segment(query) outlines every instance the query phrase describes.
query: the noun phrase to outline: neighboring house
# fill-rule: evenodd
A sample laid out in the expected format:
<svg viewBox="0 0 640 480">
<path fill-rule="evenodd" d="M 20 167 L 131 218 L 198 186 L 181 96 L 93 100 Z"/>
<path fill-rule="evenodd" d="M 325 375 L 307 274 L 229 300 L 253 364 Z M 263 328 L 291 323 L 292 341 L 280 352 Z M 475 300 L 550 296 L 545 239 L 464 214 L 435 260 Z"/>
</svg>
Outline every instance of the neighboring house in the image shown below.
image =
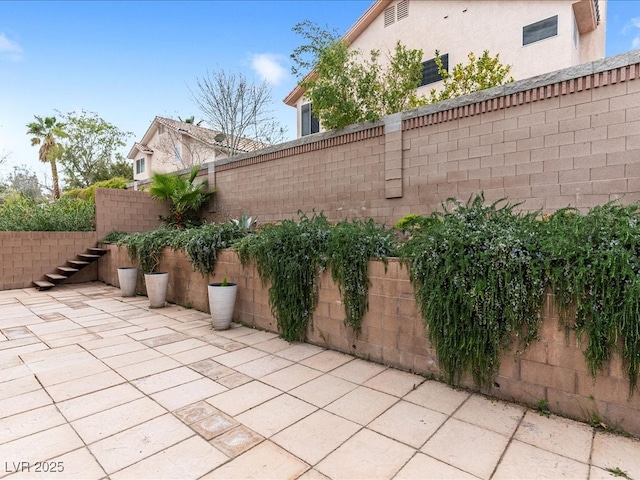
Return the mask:
<svg viewBox="0 0 640 480">
<path fill-rule="evenodd" d="M 156 116 L 140 142 L 135 142 L 127 157 L 133 161 L 134 180 L 139 181 L 147 180 L 155 173 L 165 173 L 187 169 L 195 165 L 199 165 L 228 157 L 228 150 L 225 144 L 225 136 L 219 132 L 193 124 L 162 117 Z M 265 147 L 265 144 L 247 139 L 242 139 L 239 144 L 238 153 L 250 152 Z"/>
<path fill-rule="evenodd" d="M 459 63 L 467 64 L 467 54 L 472 51 L 479 57 L 485 49 L 493 56 L 499 53 L 501 63 L 511 65 L 511 75 L 517 80 L 604 58 L 605 48 L 606 0 L 564 0 L 542 1 L 485 0 L 451 1 L 447 0 L 376 0 L 373 4 L 343 37 L 353 49 L 358 49 L 367 54 L 372 48 L 391 53 L 399 40 L 409 48 L 422 50 L 424 56 L 422 85 L 418 90 L 418 94 L 425 94 L 442 84 L 433 58 L 437 49 L 447 70 Z M 322 128 L 312 114 L 312 106 L 304 95 L 304 90 L 297 85 L 283 101 L 297 110 L 297 137 L 319 132 Z"/>
</svg>

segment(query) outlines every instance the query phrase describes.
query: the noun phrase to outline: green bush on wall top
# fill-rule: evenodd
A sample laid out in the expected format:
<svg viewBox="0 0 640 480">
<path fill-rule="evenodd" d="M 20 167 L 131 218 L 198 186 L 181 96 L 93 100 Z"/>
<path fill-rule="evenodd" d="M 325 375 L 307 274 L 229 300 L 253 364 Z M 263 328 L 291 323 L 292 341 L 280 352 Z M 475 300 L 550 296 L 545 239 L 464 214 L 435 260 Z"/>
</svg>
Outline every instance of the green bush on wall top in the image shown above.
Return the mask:
<svg viewBox="0 0 640 480">
<path fill-rule="evenodd" d="M 19 194 L 15 194 L 5 199 L 4 203 L 0 207 L 0 231 L 95 231 L 95 204 L 91 201 L 69 198 L 62 198 L 52 203 L 44 202 L 39 202 Z"/>
</svg>

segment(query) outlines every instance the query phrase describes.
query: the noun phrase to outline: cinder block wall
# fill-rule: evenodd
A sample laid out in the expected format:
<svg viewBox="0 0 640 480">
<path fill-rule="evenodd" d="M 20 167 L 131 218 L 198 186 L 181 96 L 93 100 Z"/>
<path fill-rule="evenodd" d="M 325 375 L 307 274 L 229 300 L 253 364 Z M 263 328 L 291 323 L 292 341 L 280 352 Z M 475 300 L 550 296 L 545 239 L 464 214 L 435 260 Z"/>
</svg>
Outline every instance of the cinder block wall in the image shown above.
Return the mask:
<svg viewBox="0 0 640 480">
<path fill-rule="evenodd" d="M 570 205 L 584 210 L 620 197 L 626 202 L 640 200 L 640 50 L 626 54 L 517 82 L 389 117 L 375 124 L 367 123 L 309 136 L 253 154 L 215 162 L 209 169 L 209 184 L 218 188 L 212 218 L 222 221 L 246 211 L 266 222 L 295 217 L 299 209 L 307 213 L 323 211 L 331 221 L 354 217 L 370 217 L 381 223 L 392 224 L 408 213 L 430 213 L 450 196 L 465 201 L 472 195 L 483 191 L 489 202 L 508 197 L 511 202 L 523 202 L 522 209 L 550 212 Z"/>
<path fill-rule="evenodd" d="M 582 350 L 573 334 L 567 340 L 559 325 L 558 315 L 553 305 L 552 295 L 548 294 L 545 303 L 540 337 L 518 358 L 513 350 L 502 355 L 500 371 L 493 388 L 482 392 L 495 397 L 536 405 L 541 399 L 548 399 L 551 411 L 581 420 L 588 420 L 597 413 L 608 426 L 621 428 L 640 436 L 640 392 L 629 398 L 628 383 L 618 358 L 605 363 L 604 370 L 593 380 L 588 374 Z M 326 271 L 320 278 L 319 302 L 307 334 L 308 342 L 334 350 L 357 355 L 372 361 L 428 376 L 439 376 L 436 353 L 432 347 L 415 302 L 407 271 L 397 259 L 390 259 L 386 272 L 383 262 L 371 262 L 369 266 L 371 285 L 369 292 L 369 310 L 363 319 L 362 330 L 359 335 L 344 325 L 344 308 L 338 288 Z M 224 276 L 239 285 L 233 320 L 277 333 L 277 323 L 271 312 L 268 299 L 269 285 L 263 286 L 254 266 L 242 267 L 235 252 L 227 250 L 221 252 L 214 275 L 206 278 L 195 272 L 184 254 L 166 249 L 159 270 L 169 271 L 168 301 L 208 312 L 207 282 L 220 280 Z M 117 285 L 116 267 L 131 265 L 124 248 L 108 245 L 110 252 L 100 260 L 100 275 L 109 274 L 102 280 Z M 463 385 L 473 389 L 472 381 L 465 379 Z M 144 290 L 138 282 L 139 291 Z"/>
<path fill-rule="evenodd" d="M 110 232 L 114 230 L 128 232 L 128 233 L 153 230 L 161 224 L 159 216 L 169 216 L 168 203 L 153 199 L 148 193 L 140 191 L 115 189 L 108 189 L 98 188 L 95 195 L 96 207 L 96 230 L 97 238 L 101 239 Z"/>
<path fill-rule="evenodd" d="M 0 232 L 0 255 L 2 259 L 0 282 L 0 290 L 4 290 L 31 287 L 33 281 L 42 279 L 46 273 L 56 273 L 56 267 L 64 265 L 67 260 L 75 259 L 77 254 L 85 252 L 87 248 L 95 246 L 97 239 L 96 232 Z M 79 283 L 97 280 L 97 263 L 93 263 L 63 282 L 66 283 Z"/>
</svg>

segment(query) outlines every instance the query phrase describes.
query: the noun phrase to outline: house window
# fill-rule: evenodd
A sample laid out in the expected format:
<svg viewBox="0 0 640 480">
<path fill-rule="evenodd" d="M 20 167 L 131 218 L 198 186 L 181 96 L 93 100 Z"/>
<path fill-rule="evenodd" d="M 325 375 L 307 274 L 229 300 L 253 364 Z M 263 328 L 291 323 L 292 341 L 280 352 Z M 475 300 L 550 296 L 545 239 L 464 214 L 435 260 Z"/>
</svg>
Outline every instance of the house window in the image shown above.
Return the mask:
<svg viewBox="0 0 640 480">
<path fill-rule="evenodd" d="M 301 106 L 301 135 L 304 136 L 319 132 L 320 130 L 319 123 L 318 119 L 314 116 L 311 103 L 308 103 Z"/>
<path fill-rule="evenodd" d="M 523 27 L 523 46 L 551 37 L 558 35 L 558 17 L 557 15 Z"/>
<path fill-rule="evenodd" d="M 577 48 L 578 46 L 578 36 L 579 38 L 578 32 L 577 21 L 574 14 L 573 19 L 573 36 L 574 48 Z"/>
<path fill-rule="evenodd" d="M 442 80 L 442 77 L 439 72 L 438 67 L 434 59 L 430 59 L 422 63 L 423 66 L 422 79 L 420 86 L 422 86 L 437 82 Z M 448 53 L 440 56 L 443 66 L 444 70 L 448 71 Z"/>
<path fill-rule="evenodd" d="M 145 172 L 145 159 L 143 158 L 136 160 L 136 166 L 135 164 L 136 170 L 136 174 L 140 174 Z"/>
<path fill-rule="evenodd" d="M 176 145 L 175 147 L 174 145 L 174 163 L 181 163 L 181 147 L 180 145 Z"/>
</svg>

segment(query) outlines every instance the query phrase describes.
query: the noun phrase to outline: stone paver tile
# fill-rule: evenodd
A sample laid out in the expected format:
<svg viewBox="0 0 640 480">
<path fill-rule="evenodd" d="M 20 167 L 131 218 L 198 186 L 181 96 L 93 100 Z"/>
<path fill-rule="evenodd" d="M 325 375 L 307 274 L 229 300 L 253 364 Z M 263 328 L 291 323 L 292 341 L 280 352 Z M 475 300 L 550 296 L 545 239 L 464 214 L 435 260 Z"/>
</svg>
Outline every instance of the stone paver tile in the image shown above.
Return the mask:
<svg viewBox="0 0 640 480">
<path fill-rule="evenodd" d="M 233 368 L 237 366 L 257 359 L 266 356 L 266 352 L 250 347 L 245 348 L 221 355 L 216 357 L 216 361 L 228 367 Z"/>
<path fill-rule="evenodd" d="M 484 479 L 488 479 L 492 473 L 507 445 L 509 438 L 486 429 L 451 418 L 427 442 L 422 448 L 421 451 L 439 460 Z"/>
<path fill-rule="evenodd" d="M 239 426 L 240 424 L 231 417 L 219 411 L 215 410 L 212 415 L 191 425 L 191 428 L 201 435 L 207 440 L 210 440 L 226 432 Z"/>
<path fill-rule="evenodd" d="M 20 379 L 26 377 L 35 377 L 27 365 L 22 364 L 18 356 L 9 358 L 4 358 L 0 357 L 0 382 L 7 382 Z M 0 391 L 0 398 L 2 398 L 2 394 Z"/>
<path fill-rule="evenodd" d="M 100 336 L 104 337 L 117 336 L 130 333 L 133 333 L 145 330 L 143 327 L 128 325 L 130 326 L 120 326 L 117 328 L 109 328 L 99 329 Z M 95 332 L 98 328 L 97 327 L 93 327 L 89 329 Z"/>
<path fill-rule="evenodd" d="M 185 406 L 173 412 L 181 420 L 188 425 L 192 424 L 210 416 L 219 411 L 205 401 L 201 401 L 196 403 Z"/>
<path fill-rule="evenodd" d="M 265 376 L 261 378 L 261 381 L 281 390 L 286 392 L 315 378 L 323 374 L 322 373 L 311 368 L 299 364 L 295 364 Z"/>
<path fill-rule="evenodd" d="M 293 395 L 319 407 L 323 407 L 336 400 L 357 387 L 357 385 L 342 379 L 325 374 L 302 385 L 290 391 L 289 394 Z"/>
<path fill-rule="evenodd" d="M 83 342 L 80 344 L 84 349 L 89 351 L 95 354 L 94 352 L 109 347 L 125 344 L 139 344 L 139 342 L 133 341 L 130 337 L 126 335 L 104 338 Z"/>
<path fill-rule="evenodd" d="M 190 368 L 203 375 L 214 380 L 233 374 L 235 371 L 232 369 L 218 363 L 214 360 L 210 359 L 206 359 L 188 365 Z"/>
<path fill-rule="evenodd" d="M 117 385 L 124 383 L 124 379 L 120 375 L 110 370 L 98 374 L 47 387 L 47 391 L 56 402 L 59 402 Z"/>
<path fill-rule="evenodd" d="M 104 471 L 86 447 L 84 447 L 54 458 L 48 459 L 46 463 L 50 471 L 44 472 L 45 471 L 36 472 L 33 466 L 28 472 L 17 473 L 7 478 L 14 479 L 35 479 L 50 480 L 54 478 L 84 480 L 96 480 L 105 478 L 105 473 Z M 62 471 L 58 470 L 63 467 Z"/>
<path fill-rule="evenodd" d="M 611 468 L 618 468 L 627 472 L 628 476 L 634 479 L 640 479 L 640 440 L 631 438 L 627 438 L 603 432 L 596 432 L 593 444 L 593 451 L 591 459 L 592 464 L 604 469 Z"/>
<path fill-rule="evenodd" d="M 0 400 L 2 400 L 25 393 L 40 389 L 41 387 L 34 375 L 30 374 L 11 380 L 0 382 Z"/>
<path fill-rule="evenodd" d="M 245 411 L 277 396 L 281 394 L 279 390 L 257 381 L 253 381 L 228 391 L 207 399 L 207 402 L 226 413 L 232 416 L 237 415 Z"/>
<path fill-rule="evenodd" d="M 169 334 L 160 336 L 156 336 L 143 340 L 142 339 L 142 343 L 150 347 L 156 347 L 182 341 L 188 339 L 189 337 L 182 333 L 174 332 Z"/>
<path fill-rule="evenodd" d="M 193 403 L 200 401 L 217 394 L 227 391 L 227 388 L 208 378 L 202 378 L 197 380 L 174 387 L 151 395 L 154 400 L 163 406 L 168 410 L 172 411 Z"/>
<path fill-rule="evenodd" d="M 275 353 L 290 347 L 290 343 L 278 337 L 259 343 L 253 345 L 253 347 L 266 352 L 271 353 Z"/>
<path fill-rule="evenodd" d="M 130 383 L 143 392 L 148 395 L 192 381 L 203 378 L 201 375 L 189 368 L 185 367 L 180 367 L 131 381 L 133 382 Z"/>
<path fill-rule="evenodd" d="M 230 375 L 219 378 L 217 382 L 226 387 L 232 389 L 250 382 L 253 381 L 253 378 L 238 372 L 237 372 Z"/>
<path fill-rule="evenodd" d="M 0 445 L 0 457 L 3 461 L 23 461 L 32 464 L 56 457 L 63 454 L 79 448 L 83 446 L 82 441 L 69 425 L 66 424 L 55 427 Z"/>
<path fill-rule="evenodd" d="M 326 373 L 345 364 L 353 360 L 353 357 L 349 355 L 331 350 L 323 350 L 323 351 L 311 357 L 308 357 L 301 361 L 300 364 L 319 370 Z"/>
<path fill-rule="evenodd" d="M 127 335 L 133 339 L 141 341 L 142 340 L 146 340 L 154 337 L 158 337 L 172 334 L 176 332 L 166 327 L 162 327 L 160 328 L 152 329 L 134 333 Z"/>
<path fill-rule="evenodd" d="M 57 407 L 66 418 L 70 422 L 129 402 L 136 399 L 140 398 L 144 395 L 129 384 L 121 384 L 58 403 Z"/>
<path fill-rule="evenodd" d="M 31 336 L 27 337 L 4 341 L 0 342 L 0 352 L 4 350 L 12 349 L 18 347 L 34 344 L 40 343 L 40 339 L 32 334 Z"/>
<path fill-rule="evenodd" d="M 377 364 L 358 359 L 353 359 L 353 360 L 331 371 L 330 374 L 354 383 L 362 384 L 371 378 L 379 374 L 389 367 Z"/>
<path fill-rule="evenodd" d="M 316 470 L 314 469 L 310 469 L 298 478 L 298 480 L 330 480 L 330 479 Z"/>
<path fill-rule="evenodd" d="M 617 475 L 611 471 L 597 467 L 592 465 L 589 470 L 589 480 L 613 480 L 622 479 L 626 478 L 620 474 L 627 475 L 627 478 L 634 478 L 629 476 L 628 472 L 622 470 L 619 472 L 616 471 Z"/>
<path fill-rule="evenodd" d="M 29 328 L 32 332 L 39 336 L 56 332 L 60 332 L 79 328 L 79 324 L 67 319 L 62 320 L 53 321 L 37 324 L 30 325 Z"/>
<path fill-rule="evenodd" d="M 266 438 L 271 436 L 310 414 L 315 411 L 317 407 L 286 394 L 283 394 L 235 417 L 235 419 L 242 423 Z"/>
<path fill-rule="evenodd" d="M 398 473 L 393 480 L 478 480 L 475 476 L 439 461 L 422 453 L 417 453 Z"/>
<path fill-rule="evenodd" d="M 61 347 L 53 349 L 49 349 L 45 351 L 26 353 L 22 355 L 22 358 L 25 363 L 31 364 L 44 361 L 50 361 L 71 355 L 78 354 L 86 355 L 86 351 L 81 347 L 77 345 L 73 345 L 69 346 Z"/>
<path fill-rule="evenodd" d="M 151 348 L 145 347 L 144 349 L 129 353 L 103 359 L 102 361 L 106 364 L 115 369 L 130 365 L 165 357 L 160 353 Z"/>
<path fill-rule="evenodd" d="M 48 405 L 43 407 L 31 410 L 2 419 L 0 430 L 0 444 L 7 443 L 20 438 L 67 423 L 65 419 L 58 411 L 54 405 Z"/>
<path fill-rule="evenodd" d="M 230 352 L 241 349 L 246 348 L 246 345 L 229 338 L 221 337 L 213 333 L 211 334 L 200 337 L 201 340 L 205 341 L 210 344 L 221 348 L 226 351 Z"/>
<path fill-rule="evenodd" d="M 398 398 L 381 392 L 364 387 L 358 387 L 337 400 L 325 407 L 325 409 L 342 417 L 360 424 L 365 425 L 373 420 L 398 401 Z"/>
<path fill-rule="evenodd" d="M 19 356 L 23 355 L 27 353 L 32 353 L 42 351 L 48 351 L 49 347 L 43 342 L 37 342 L 39 343 L 34 343 L 4 350 L 0 351 L 0 361 L 4 358 L 15 356 Z"/>
<path fill-rule="evenodd" d="M 19 327 L 14 327 L 2 329 L 2 333 L 8 340 L 17 339 L 28 337 L 33 337 L 34 334 L 25 326 L 17 326 Z"/>
<path fill-rule="evenodd" d="M 83 341 L 100 338 L 100 336 L 96 334 L 92 333 L 87 333 L 71 337 L 66 337 L 55 340 L 51 340 L 46 337 L 42 337 L 50 347 L 58 347 L 72 344 L 76 344 Z"/>
<path fill-rule="evenodd" d="M 108 474 L 110 474 L 135 463 L 185 439 L 194 435 L 192 430 L 170 414 L 166 414 L 90 445 L 89 448 Z"/>
<path fill-rule="evenodd" d="M 294 362 L 298 362 L 307 358 L 315 355 L 323 351 L 321 347 L 305 343 L 296 343 L 285 349 L 277 351 L 276 355 Z"/>
<path fill-rule="evenodd" d="M 244 425 L 238 425 L 238 426 L 218 435 L 211 440 L 210 443 L 230 457 L 235 457 L 250 449 L 264 440 L 264 438 Z"/>
<path fill-rule="evenodd" d="M 253 378 L 261 378 L 265 376 L 289 366 L 294 364 L 291 361 L 274 355 L 268 355 L 235 367 L 237 371 Z"/>
<path fill-rule="evenodd" d="M 435 431 L 445 422 L 448 417 L 441 413 L 404 401 L 400 401 L 369 424 L 368 428 L 413 447 L 420 448 Z"/>
<path fill-rule="evenodd" d="M 414 449 L 369 430 L 363 429 L 350 438 L 336 450 L 315 466 L 317 470 L 331 478 L 370 479 L 388 479 L 393 477 L 414 453 Z"/>
<path fill-rule="evenodd" d="M 563 456 L 585 463 L 589 461 L 593 434 L 591 427 L 573 420 L 555 416 L 547 417 L 531 410 L 526 413 L 515 434 L 515 438 L 521 441 Z"/>
<path fill-rule="evenodd" d="M 149 348 L 144 345 L 138 342 L 131 340 L 127 342 L 114 345 L 108 346 L 91 350 L 92 354 L 101 359 L 138 351 Z M 119 336 L 114 338 L 120 338 Z"/>
<path fill-rule="evenodd" d="M 526 412 L 526 408 L 518 405 L 508 403 L 500 400 L 487 398 L 478 394 L 472 396 L 455 412 L 454 417 L 467 422 L 489 429 L 507 436 L 511 436 L 518 426 L 520 421 Z"/>
<path fill-rule="evenodd" d="M 441 382 L 429 380 L 407 394 L 403 399 L 408 401 L 445 414 L 452 414 L 471 394 L 468 392 L 454 389 Z"/>
<path fill-rule="evenodd" d="M 147 397 L 143 397 L 134 401 L 108 409 L 72 422 L 72 426 L 85 442 L 86 444 L 90 444 L 107 437 L 165 414 L 166 410 Z"/>
<path fill-rule="evenodd" d="M 129 365 L 115 369 L 118 373 L 128 380 L 134 380 L 139 378 L 148 376 L 175 368 L 182 365 L 180 363 L 168 357 L 163 357 L 138 363 Z"/>
<path fill-rule="evenodd" d="M 338 447 L 359 430 L 362 426 L 320 409 L 275 435 L 270 439 L 312 466 L 313 466 Z"/>
<path fill-rule="evenodd" d="M 266 471 L 268 476 L 274 479 L 294 479 L 298 477 L 309 468 L 309 466 L 271 442 L 265 441 L 259 445 L 202 478 L 211 479 L 239 480 L 242 479 L 264 479 Z"/>
<path fill-rule="evenodd" d="M 187 339 L 155 347 L 157 350 L 166 355 L 170 355 L 192 349 L 207 345 L 207 343 L 202 341 L 195 338 L 187 338 Z"/>
<path fill-rule="evenodd" d="M 245 327 L 234 323 L 232 323 L 230 328 L 226 330 L 214 330 L 214 332 L 217 336 L 235 340 L 236 339 L 250 334 L 255 332 L 255 330 L 250 328 Z"/>
<path fill-rule="evenodd" d="M 111 480 L 122 480 L 135 478 L 172 479 L 198 479 L 203 475 L 227 461 L 228 457 L 215 448 L 205 440 L 196 436 L 187 439 L 116 473 L 111 475 Z"/>
<path fill-rule="evenodd" d="M 83 363 L 57 368 L 54 370 L 48 370 L 40 372 L 36 374 L 38 379 L 43 386 L 48 387 L 63 383 L 69 382 L 93 375 L 110 371 L 110 368 L 99 360 L 93 359 L 93 361 L 89 360 Z"/>
<path fill-rule="evenodd" d="M 246 345 L 251 345 L 255 346 L 257 344 L 265 342 L 279 337 L 276 333 L 261 331 L 255 331 L 247 335 L 242 336 L 241 341 L 243 343 Z"/>
<path fill-rule="evenodd" d="M 542 449 L 514 440 L 509 446 L 493 477 L 496 480 L 502 480 L 531 479 L 533 473 L 536 479 L 544 479 L 555 480 L 560 478 L 581 479 L 588 479 L 589 469 L 588 465 Z"/>
<path fill-rule="evenodd" d="M 51 399 L 43 389 L 37 390 L 10 397 L 0 401 L 0 418 L 4 418 L 13 415 L 30 410 L 49 405 L 53 403 Z"/>
<path fill-rule="evenodd" d="M 365 382 L 364 386 L 384 392 L 395 396 L 402 397 L 406 394 L 419 386 L 425 379 L 423 377 L 392 368 L 388 368 Z"/>
<path fill-rule="evenodd" d="M 183 364 L 188 364 L 210 358 L 219 356 L 219 355 L 227 353 L 226 350 L 207 344 L 205 346 L 182 352 L 171 355 L 171 357 Z"/>
</svg>

